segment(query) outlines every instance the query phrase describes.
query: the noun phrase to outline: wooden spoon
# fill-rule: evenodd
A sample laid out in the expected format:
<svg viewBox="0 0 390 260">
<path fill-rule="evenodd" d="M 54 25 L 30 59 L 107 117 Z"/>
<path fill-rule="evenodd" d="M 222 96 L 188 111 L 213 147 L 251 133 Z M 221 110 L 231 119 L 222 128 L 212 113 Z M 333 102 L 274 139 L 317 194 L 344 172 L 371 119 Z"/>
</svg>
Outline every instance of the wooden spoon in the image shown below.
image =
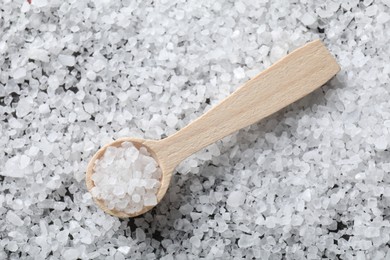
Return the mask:
<svg viewBox="0 0 390 260">
<path fill-rule="evenodd" d="M 137 148 L 145 146 L 158 163 L 162 171 L 161 185 L 157 194 L 157 202 L 161 201 L 167 191 L 174 170 L 178 164 L 186 158 L 205 147 L 221 139 L 270 115 L 312 92 L 321 86 L 334 76 L 341 68 L 319 39 L 307 44 L 291 53 L 264 71 L 259 74 L 239 88 L 219 104 L 178 132 L 162 140 L 147 140 L 132 138 L 122 138 L 104 146 L 95 154 L 89 163 L 86 174 L 86 184 L 89 191 L 95 186 L 91 178 L 95 161 L 103 155 L 108 146 L 120 146 L 123 141 L 132 141 Z M 95 198 L 96 203 L 106 212 L 112 215 L 123 218 L 137 216 L 146 212 L 153 207 L 145 207 L 140 211 L 134 214 L 129 214 L 115 210 L 108 209 L 103 201 Z"/>
</svg>

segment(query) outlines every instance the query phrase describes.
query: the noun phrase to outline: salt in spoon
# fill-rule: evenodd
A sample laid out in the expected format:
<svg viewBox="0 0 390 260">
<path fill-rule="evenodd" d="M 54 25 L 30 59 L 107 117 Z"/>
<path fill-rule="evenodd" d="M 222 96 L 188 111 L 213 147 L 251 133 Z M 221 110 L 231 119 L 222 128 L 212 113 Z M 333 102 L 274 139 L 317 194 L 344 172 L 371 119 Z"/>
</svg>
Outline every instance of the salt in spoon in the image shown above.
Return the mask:
<svg viewBox="0 0 390 260">
<path fill-rule="evenodd" d="M 100 148 L 89 162 L 86 173 L 86 184 L 89 191 L 95 186 L 92 178 L 95 161 L 102 157 L 107 147 L 111 146 L 120 147 L 123 142 L 132 142 L 136 148 L 145 147 L 157 162 L 162 172 L 161 185 L 157 193 L 157 203 L 161 201 L 168 189 L 173 172 L 180 162 L 201 149 L 219 140 L 272 114 L 312 92 L 324 84 L 336 74 L 340 69 L 339 65 L 319 39 L 305 45 L 286 56 L 267 69 L 256 76 L 235 91 L 216 106 L 178 132 L 162 140 L 148 140 L 133 138 L 121 138 Z M 94 198 L 98 206 L 108 213 L 121 218 L 134 217 L 149 211 L 154 206 L 146 206 L 138 212 L 130 214 L 113 209 L 108 209 L 103 200 Z"/>
</svg>

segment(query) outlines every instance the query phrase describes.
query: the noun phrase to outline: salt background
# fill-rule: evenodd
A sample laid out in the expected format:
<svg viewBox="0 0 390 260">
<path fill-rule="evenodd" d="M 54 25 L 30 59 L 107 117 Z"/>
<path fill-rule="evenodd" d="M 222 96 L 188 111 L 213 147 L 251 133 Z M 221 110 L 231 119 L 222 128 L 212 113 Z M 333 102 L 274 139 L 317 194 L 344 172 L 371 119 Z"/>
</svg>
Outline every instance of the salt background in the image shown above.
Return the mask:
<svg viewBox="0 0 390 260">
<path fill-rule="evenodd" d="M 32 6 L 25 1 L 3 0 L 0 9 L 0 176 L 0 259 L 126 259 L 192 259 L 205 258 L 318 259 L 322 257 L 333 259 L 389 259 L 390 207 L 390 94 L 389 87 L 390 1 L 228 1 L 88 1 L 32 0 Z M 149 213 L 135 219 L 121 220 L 103 213 L 92 201 L 84 182 L 87 162 L 98 148 L 116 138 L 127 136 L 160 139 L 180 129 L 216 104 L 243 83 L 295 48 L 317 38 L 322 39 L 341 65 L 342 71 L 321 89 L 261 122 L 232 135 L 189 158 L 179 168 L 163 201 Z"/>
</svg>

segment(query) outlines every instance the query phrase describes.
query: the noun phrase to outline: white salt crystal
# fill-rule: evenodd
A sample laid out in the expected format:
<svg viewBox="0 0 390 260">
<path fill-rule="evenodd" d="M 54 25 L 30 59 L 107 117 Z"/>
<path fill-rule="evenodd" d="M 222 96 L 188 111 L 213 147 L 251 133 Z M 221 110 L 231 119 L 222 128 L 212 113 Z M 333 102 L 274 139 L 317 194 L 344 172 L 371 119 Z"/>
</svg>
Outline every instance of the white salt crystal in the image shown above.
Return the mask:
<svg viewBox="0 0 390 260">
<path fill-rule="evenodd" d="M 300 19 L 303 24 L 307 26 L 313 25 L 316 21 L 315 17 L 312 16 L 314 15 L 307 13 L 305 13 Z"/>
<path fill-rule="evenodd" d="M 303 222 L 304 218 L 303 220 L 302 216 L 298 215 L 293 215 L 291 219 L 291 225 L 294 226 L 300 226 Z"/>
<path fill-rule="evenodd" d="M 195 248 L 199 248 L 201 246 L 201 242 L 199 238 L 196 236 L 194 236 L 189 239 L 191 240 L 189 240 L 193 247 L 194 246 Z"/>
<path fill-rule="evenodd" d="M 238 242 L 238 246 L 241 248 L 247 248 L 252 246 L 254 241 L 254 239 L 249 235 L 241 234 L 239 239 Z"/>
<path fill-rule="evenodd" d="M 283 48 L 277 45 L 276 45 L 271 49 L 270 56 L 271 60 L 274 62 L 281 58 L 281 57 L 285 56 L 286 52 Z"/>
<path fill-rule="evenodd" d="M 27 167 L 30 163 L 30 157 L 29 157 L 25 155 L 21 155 L 20 162 L 20 169 L 23 169 Z"/>
<path fill-rule="evenodd" d="M 368 238 L 372 238 L 381 236 L 380 235 L 380 228 L 378 227 L 368 227 L 364 229 L 364 235 Z"/>
<path fill-rule="evenodd" d="M 376 16 L 376 19 L 378 23 L 382 24 L 386 23 L 390 20 L 390 16 L 389 14 L 385 12 L 380 12 L 382 13 L 378 13 L 380 14 Z"/>
<path fill-rule="evenodd" d="M 365 11 L 365 15 L 369 16 L 373 16 L 376 15 L 378 9 L 376 5 L 370 5 L 372 6 L 368 6 Z"/>
<path fill-rule="evenodd" d="M 214 230 L 217 232 L 222 233 L 226 231 L 226 229 L 227 231 L 229 227 L 227 223 L 223 221 L 219 221 L 221 222 L 218 222 L 218 227 Z"/>
<path fill-rule="evenodd" d="M 367 206 L 372 209 L 377 207 L 377 199 L 375 198 L 369 198 L 367 201 Z"/>
<path fill-rule="evenodd" d="M 146 165 L 144 170 L 143 172 L 145 177 L 146 173 L 148 175 L 156 171 L 156 167 L 155 164 L 151 163 L 150 163 Z"/>
<path fill-rule="evenodd" d="M 131 248 L 128 246 L 119 246 L 117 250 L 123 254 L 126 255 L 129 253 Z"/>
<path fill-rule="evenodd" d="M 184 204 L 186 205 L 182 205 L 179 209 L 180 212 L 184 215 L 186 215 L 192 212 L 194 208 L 189 204 Z"/>
<path fill-rule="evenodd" d="M 20 162 L 21 158 L 20 155 L 17 155 L 13 157 L 9 159 L 8 159 L 2 172 L 1 171 L 1 175 L 17 178 L 24 177 L 26 173 L 26 171 L 20 168 Z"/>
<path fill-rule="evenodd" d="M 146 196 L 145 194 L 144 201 L 144 206 L 153 206 L 157 204 L 157 198 L 155 194 L 147 194 Z"/>
<path fill-rule="evenodd" d="M 48 84 L 51 89 L 54 90 L 58 88 L 60 84 L 58 77 L 55 75 L 50 75 L 48 79 Z"/>
<path fill-rule="evenodd" d="M 75 260 L 79 258 L 80 257 L 80 253 L 82 253 L 78 250 L 79 249 L 72 248 L 65 250 L 62 254 L 63 258 L 66 260 Z"/>
<path fill-rule="evenodd" d="M 59 56 L 58 54 L 58 59 L 61 64 L 65 66 L 74 66 L 76 61 L 74 56 L 70 55 L 68 55 L 60 54 Z"/>
<path fill-rule="evenodd" d="M 13 209 L 18 210 L 23 209 L 23 201 L 19 199 L 15 199 L 17 200 L 14 200 L 13 205 L 12 204 Z"/>
<path fill-rule="evenodd" d="M 114 195 L 120 197 L 125 194 L 125 191 L 122 187 L 118 185 L 119 186 L 114 187 L 113 192 Z"/>
<path fill-rule="evenodd" d="M 366 255 L 364 251 L 360 251 L 356 252 L 354 259 L 359 260 L 365 260 L 367 259 Z"/>
<path fill-rule="evenodd" d="M 136 239 L 139 241 L 144 241 L 146 237 L 146 235 L 144 231 L 142 230 L 144 229 L 138 228 L 136 230 Z"/>
<path fill-rule="evenodd" d="M 376 149 L 380 150 L 384 150 L 388 147 L 388 143 L 387 136 L 383 136 L 385 135 L 381 136 L 376 139 L 375 138 L 374 144 Z"/>
<path fill-rule="evenodd" d="M 20 79 L 25 77 L 27 72 L 26 73 L 26 69 L 22 67 L 15 69 L 12 75 L 13 78 L 16 79 Z"/>
<path fill-rule="evenodd" d="M 312 190 L 308 189 L 304 191 L 301 196 L 303 200 L 307 201 L 307 202 L 311 201 L 311 191 Z"/>
<path fill-rule="evenodd" d="M 34 173 L 36 173 L 43 169 L 43 163 L 40 161 L 34 161 L 33 169 Z"/>
<path fill-rule="evenodd" d="M 336 194 L 332 194 L 330 198 L 330 201 L 331 205 L 336 205 L 340 200 L 342 195 L 339 193 L 334 193 Z"/>
<path fill-rule="evenodd" d="M 16 108 L 16 115 L 19 117 L 23 117 L 25 116 L 32 111 L 33 102 L 31 98 L 24 98 L 20 99 Z"/>
<path fill-rule="evenodd" d="M 239 68 L 234 69 L 234 75 L 236 79 L 241 79 L 245 78 L 245 72 L 243 68 L 239 67 Z"/>
<path fill-rule="evenodd" d="M 84 109 L 87 113 L 92 114 L 94 113 L 95 109 L 94 110 L 94 106 L 93 104 L 89 102 L 90 103 L 85 103 L 84 105 Z"/>
<path fill-rule="evenodd" d="M 6 217 L 7 221 L 16 226 L 23 226 L 24 222 L 20 217 L 13 212 L 14 211 L 9 210 L 7 213 Z"/>
<path fill-rule="evenodd" d="M 46 103 L 42 104 L 41 104 L 38 109 L 39 113 L 42 114 L 46 114 L 50 112 L 50 109 L 48 104 Z"/>
<path fill-rule="evenodd" d="M 267 228 L 275 228 L 275 227 L 277 223 L 277 219 L 273 216 L 270 216 L 265 219 L 265 224 Z"/>
<path fill-rule="evenodd" d="M 26 142 L 27 141 L 21 138 L 16 138 L 18 139 L 14 139 L 12 143 L 12 147 L 18 149 L 16 148 L 21 148 L 25 146 Z"/>
<path fill-rule="evenodd" d="M 49 62 L 49 52 L 43 49 L 38 49 L 34 48 L 29 50 L 27 54 L 27 55 L 29 59 L 37 60 L 45 62 Z"/>
<path fill-rule="evenodd" d="M 89 80 L 95 80 L 97 75 L 96 74 L 94 71 L 88 70 L 90 71 L 87 71 L 86 75 Z"/>
<path fill-rule="evenodd" d="M 220 79 L 221 77 L 221 81 L 225 82 L 229 82 L 231 79 L 231 77 L 229 73 L 222 73 Z"/>
<path fill-rule="evenodd" d="M 72 113 L 69 113 L 68 119 L 70 123 L 74 123 L 76 120 L 77 116 L 74 112 L 70 112 Z"/>
<path fill-rule="evenodd" d="M 48 1 L 46 0 L 34 0 L 36 1 L 32 1 L 31 3 L 36 6 L 39 7 L 44 7 L 48 5 Z"/>
<path fill-rule="evenodd" d="M 230 37 L 233 39 L 235 39 L 239 37 L 240 35 L 240 31 L 239 30 L 235 30 L 231 35 Z"/>
<path fill-rule="evenodd" d="M 16 242 L 17 241 L 11 241 L 7 244 L 6 248 L 8 248 L 6 249 L 12 252 L 16 252 L 18 249 L 19 248 Z"/>
<path fill-rule="evenodd" d="M 245 200 L 245 194 L 240 191 L 233 191 L 228 197 L 227 201 L 227 205 L 231 207 L 238 207 L 244 204 Z"/>
<path fill-rule="evenodd" d="M 83 243 L 88 245 L 92 243 L 93 240 L 91 234 L 88 230 L 82 229 L 80 231 L 81 240 L 79 240 Z M 81 220 L 81 215 L 80 218 Z"/>
<path fill-rule="evenodd" d="M 192 212 L 190 214 L 192 220 L 196 220 L 201 218 L 202 217 L 202 213 Z"/>
<path fill-rule="evenodd" d="M 244 3 L 240 1 L 236 1 L 238 2 L 235 2 L 235 7 L 238 12 L 242 14 L 245 12 L 246 7 Z"/>
<path fill-rule="evenodd" d="M 63 231 L 59 231 L 56 236 L 57 241 L 64 244 L 68 241 L 69 235 L 69 231 L 67 230 L 61 230 Z"/>
<path fill-rule="evenodd" d="M 21 8 L 21 12 L 24 13 L 28 12 L 30 9 L 30 4 L 26 1 L 27 2 L 23 2 L 23 4 Z"/>
<path fill-rule="evenodd" d="M 93 68 L 94 72 L 98 72 L 102 70 L 106 67 L 106 63 L 103 60 L 99 59 L 97 60 L 93 63 Z"/>
<path fill-rule="evenodd" d="M 172 128 L 174 128 L 176 125 L 178 121 L 178 119 L 175 115 L 171 114 L 170 113 L 167 117 L 166 121 L 168 126 Z"/>
<path fill-rule="evenodd" d="M 259 214 L 261 215 L 257 217 L 255 223 L 258 225 L 264 225 L 265 223 L 265 217 L 264 219 L 263 215 Z"/>
<path fill-rule="evenodd" d="M 133 194 L 132 197 L 132 201 L 136 203 L 140 202 L 141 200 L 141 196 L 138 194 Z"/>
<path fill-rule="evenodd" d="M 19 129 L 23 127 L 23 125 L 20 121 L 15 118 L 11 118 L 9 121 L 9 124 L 11 128 Z"/>
<path fill-rule="evenodd" d="M 120 252 L 118 252 L 115 254 L 115 258 L 113 259 L 118 260 L 126 260 L 125 256 L 122 256 L 124 255 Z"/>
</svg>

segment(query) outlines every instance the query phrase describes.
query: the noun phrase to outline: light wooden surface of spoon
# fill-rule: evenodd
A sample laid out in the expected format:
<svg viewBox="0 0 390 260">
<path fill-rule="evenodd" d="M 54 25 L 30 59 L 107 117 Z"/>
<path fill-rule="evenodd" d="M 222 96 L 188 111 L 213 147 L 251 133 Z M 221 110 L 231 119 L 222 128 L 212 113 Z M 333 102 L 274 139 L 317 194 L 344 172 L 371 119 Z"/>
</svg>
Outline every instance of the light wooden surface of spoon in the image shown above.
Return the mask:
<svg viewBox="0 0 390 260">
<path fill-rule="evenodd" d="M 86 183 L 89 191 L 93 188 L 94 184 L 91 178 L 95 161 L 103 155 L 106 148 L 111 145 L 118 146 L 125 141 L 132 141 L 136 147 L 145 146 L 158 163 L 162 171 L 161 186 L 157 194 L 157 201 L 160 202 L 168 189 L 173 172 L 177 165 L 186 158 L 205 147 L 217 141 L 274 113 L 319 88 L 335 75 L 341 69 L 336 61 L 321 41 L 317 40 L 305 45 L 289 54 L 264 71 L 259 74 L 240 87 L 216 106 L 181 130 L 166 138 L 159 141 L 128 138 L 119 139 L 101 148 L 93 157 L 89 163 L 86 174 Z M 96 203 L 106 212 L 112 215 L 124 218 L 137 216 L 149 211 L 153 207 L 146 207 L 134 214 L 128 214 L 106 208 L 104 201 L 95 199 Z"/>
</svg>

